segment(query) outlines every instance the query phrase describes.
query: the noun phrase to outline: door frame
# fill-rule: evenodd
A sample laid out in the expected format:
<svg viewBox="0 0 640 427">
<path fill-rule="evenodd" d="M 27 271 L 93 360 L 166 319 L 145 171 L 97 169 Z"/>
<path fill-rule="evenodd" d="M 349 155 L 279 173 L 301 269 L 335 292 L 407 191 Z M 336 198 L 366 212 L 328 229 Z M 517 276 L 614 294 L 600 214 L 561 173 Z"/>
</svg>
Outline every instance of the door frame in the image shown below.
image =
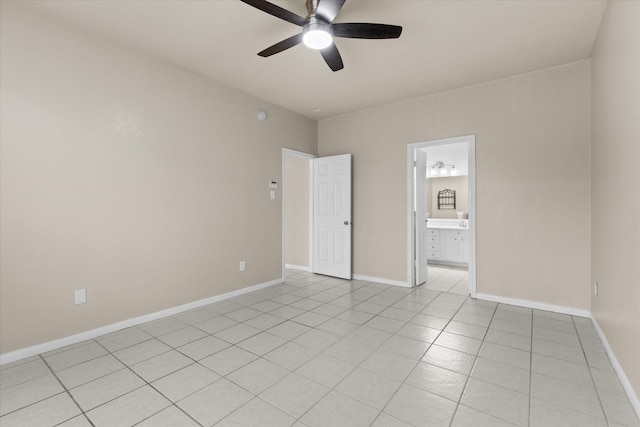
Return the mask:
<svg viewBox="0 0 640 427">
<path fill-rule="evenodd" d="M 282 280 L 286 278 L 286 237 L 285 198 L 285 187 L 287 184 L 285 178 L 285 163 L 286 157 L 297 157 L 304 158 L 309 160 L 309 216 L 308 221 L 309 243 L 308 254 L 309 272 L 313 271 L 313 197 L 313 175 L 312 160 L 319 156 L 303 152 L 286 148 L 282 148 L 281 176 L 282 188 L 281 206 L 282 252 L 281 258 L 282 262 Z"/>
<path fill-rule="evenodd" d="M 413 266 L 415 277 L 413 284 L 418 286 L 424 283 L 428 282 L 427 255 L 427 237 L 420 233 L 427 233 L 427 229 L 426 194 L 426 179 L 419 181 L 417 178 L 421 171 L 426 177 L 427 169 L 427 153 L 419 149 L 414 149 L 414 173 L 413 177 L 414 183 L 413 197 L 415 202 L 413 219 L 414 223 L 413 227 L 414 239 L 418 236 L 425 241 L 419 242 L 416 240 L 413 247 L 415 251 L 414 255 L 415 261 Z M 424 265 L 420 266 L 421 261 L 424 261 Z"/>
<path fill-rule="evenodd" d="M 469 205 L 469 262 L 468 266 L 469 276 L 469 292 L 472 298 L 476 297 L 477 290 L 476 285 L 476 169 L 475 142 L 475 134 L 457 137 L 447 138 L 414 143 L 408 143 L 407 148 L 407 243 L 407 275 L 409 287 L 414 287 L 416 281 L 414 264 L 415 260 L 415 253 L 414 212 L 415 208 L 414 203 L 415 182 L 414 173 L 414 166 L 415 150 L 436 146 L 458 143 L 467 143 L 468 151 L 468 183 Z"/>
</svg>

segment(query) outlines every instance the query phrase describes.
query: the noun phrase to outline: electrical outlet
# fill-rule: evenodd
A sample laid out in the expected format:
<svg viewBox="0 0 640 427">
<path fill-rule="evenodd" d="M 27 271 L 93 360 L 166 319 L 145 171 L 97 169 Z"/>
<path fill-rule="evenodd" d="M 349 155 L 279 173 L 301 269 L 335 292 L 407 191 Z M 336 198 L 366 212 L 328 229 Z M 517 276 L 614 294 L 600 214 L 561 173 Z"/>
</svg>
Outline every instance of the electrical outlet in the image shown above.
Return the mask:
<svg viewBox="0 0 640 427">
<path fill-rule="evenodd" d="M 597 281 L 595 281 L 594 284 L 594 296 L 597 297 L 599 292 L 599 285 Z"/>
<path fill-rule="evenodd" d="M 241 271 L 245 271 L 245 267 L 246 267 L 245 261 L 241 261 L 239 266 L 239 270 Z"/>
<path fill-rule="evenodd" d="M 74 297 L 75 305 L 85 304 L 87 302 L 86 293 L 86 289 L 82 289 L 74 291 Z"/>
</svg>

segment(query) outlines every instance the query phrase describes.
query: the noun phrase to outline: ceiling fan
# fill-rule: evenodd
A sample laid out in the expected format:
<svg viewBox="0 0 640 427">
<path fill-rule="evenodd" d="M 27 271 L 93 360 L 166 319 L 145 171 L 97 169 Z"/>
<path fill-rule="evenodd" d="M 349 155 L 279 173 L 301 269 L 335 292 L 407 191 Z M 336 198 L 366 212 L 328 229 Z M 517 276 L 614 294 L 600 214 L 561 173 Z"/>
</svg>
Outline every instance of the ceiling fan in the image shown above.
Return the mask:
<svg viewBox="0 0 640 427">
<path fill-rule="evenodd" d="M 344 66 L 341 56 L 334 42 L 333 37 L 368 39 L 383 39 L 398 38 L 403 30 L 401 26 L 371 23 L 333 23 L 334 20 L 342 8 L 346 0 L 306 0 L 307 17 L 305 18 L 265 0 L 240 0 L 245 3 L 274 16 L 302 27 L 302 32 L 279 42 L 258 53 L 262 57 L 268 57 L 302 43 L 313 49 L 319 50 L 327 65 L 334 71 L 341 70 Z"/>
</svg>

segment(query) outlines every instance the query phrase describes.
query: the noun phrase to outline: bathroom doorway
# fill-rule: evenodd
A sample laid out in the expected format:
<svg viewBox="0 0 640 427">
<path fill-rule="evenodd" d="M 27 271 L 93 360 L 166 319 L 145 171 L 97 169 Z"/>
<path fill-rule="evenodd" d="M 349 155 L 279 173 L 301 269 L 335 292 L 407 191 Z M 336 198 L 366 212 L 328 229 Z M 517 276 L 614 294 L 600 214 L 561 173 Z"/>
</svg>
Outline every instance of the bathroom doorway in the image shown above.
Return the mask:
<svg viewBox="0 0 640 427">
<path fill-rule="evenodd" d="M 475 163 L 475 135 L 466 136 L 407 144 L 407 225 L 408 259 L 407 266 L 409 282 L 413 287 L 430 282 L 428 262 L 431 257 L 431 270 L 438 274 L 446 270 L 452 279 L 464 273 L 464 267 L 468 268 L 468 293 L 474 298 L 476 293 L 476 280 Z"/>
</svg>

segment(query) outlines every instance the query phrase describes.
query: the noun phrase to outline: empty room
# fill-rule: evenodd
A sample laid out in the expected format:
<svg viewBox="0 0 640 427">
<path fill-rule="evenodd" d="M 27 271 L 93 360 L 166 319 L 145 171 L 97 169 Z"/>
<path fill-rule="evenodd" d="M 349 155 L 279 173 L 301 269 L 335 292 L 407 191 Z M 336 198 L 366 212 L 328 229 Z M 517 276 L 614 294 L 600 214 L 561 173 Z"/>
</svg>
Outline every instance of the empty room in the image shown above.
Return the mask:
<svg viewBox="0 0 640 427">
<path fill-rule="evenodd" d="M 0 426 L 64 426 L 459 427 L 640 426 L 640 1 L 622 0 L 0 0 Z"/>
</svg>

